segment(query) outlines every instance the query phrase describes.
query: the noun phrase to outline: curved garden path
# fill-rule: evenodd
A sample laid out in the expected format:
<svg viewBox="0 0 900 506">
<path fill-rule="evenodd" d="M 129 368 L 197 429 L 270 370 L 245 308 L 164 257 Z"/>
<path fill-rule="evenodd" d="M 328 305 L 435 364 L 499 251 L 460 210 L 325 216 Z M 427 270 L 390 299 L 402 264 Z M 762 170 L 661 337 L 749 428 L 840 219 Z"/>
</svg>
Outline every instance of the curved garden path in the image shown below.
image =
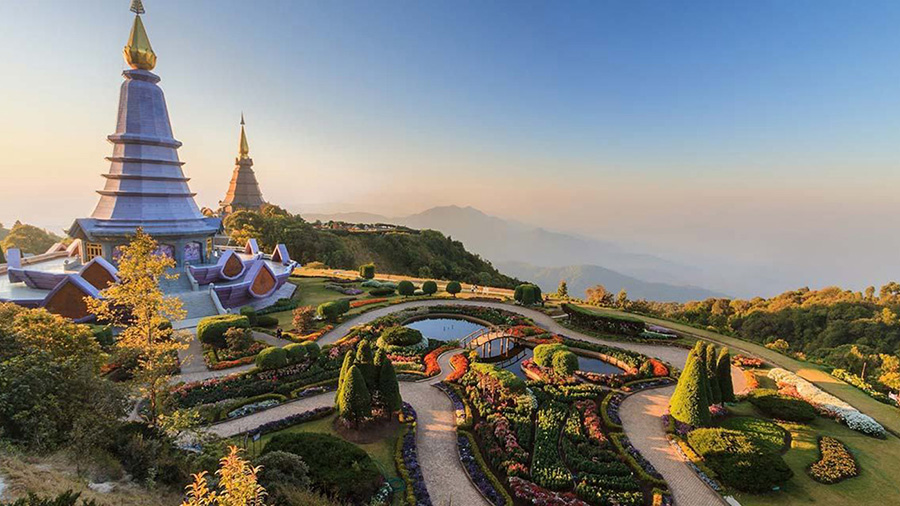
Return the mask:
<svg viewBox="0 0 900 506">
<path fill-rule="evenodd" d="M 436 506 L 459 504 L 470 506 L 488 504 L 471 482 L 459 462 L 454 408 L 450 400 L 444 393 L 432 386 L 443 379 L 452 369 L 448 361 L 455 351 L 451 351 L 440 355 L 439 362 L 442 372 L 439 376 L 419 382 L 400 382 L 401 396 L 417 411 L 417 444 L 418 458 L 431 499 Z M 327 393 L 287 403 L 265 411 L 234 420 L 221 423 L 210 427 L 210 431 L 222 437 L 232 436 L 253 429 L 264 423 L 319 407 L 333 405 L 334 392 Z"/>
<path fill-rule="evenodd" d="M 450 371 L 449 358 L 453 353 L 445 353 L 438 359 L 443 373 L 437 377 L 419 382 L 401 382 L 402 397 L 415 408 L 419 416 L 417 439 L 419 457 L 428 490 L 435 504 L 443 506 L 453 503 L 468 505 L 488 504 L 469 480 L 459 463 L 455 427 L 455 415 L 450 399 L 431 385 L 439 381 Z M 665 410 L 674 386 L 631 395 L 621 404 L 620 413 L 627 434 L 634 445 L 657 469 L 670 485 L 679 504 L 704 506 L 724 504 L 720 497 L 706 486 L 668 444 L 660 419 Z M 428 300 L 406 302 L 372 310 L 345 321 L 319 339 L 319 344 L 330 344 L 345 336 L 352 327 L 370 322 L 382 316 L 408 308 L 449 304 L 488 307 L 515 312 L 532 319 L 539 326 L 549 331 L 575 338 L 635 351 L 683 367 L 689 351 L 678 347 L 605 340 L 586 335 L 564 327 L 551 317 L 536 310 L 499 303 L 457 300 Z M 215 425 L 209 429 L 220 436 L 229 436 L 244 432 L 272 420 L 333 403 L 333 394 L 329 393 L 292 402 L 249 416 Z M 174 381 L 196 381 L 240 372 L 252 366 L 247 366 L 220 371 L 202 371 L 200 366 L 176 377 Z M 202 356 L 194 359 L 202 366 Z"/>
</svg>

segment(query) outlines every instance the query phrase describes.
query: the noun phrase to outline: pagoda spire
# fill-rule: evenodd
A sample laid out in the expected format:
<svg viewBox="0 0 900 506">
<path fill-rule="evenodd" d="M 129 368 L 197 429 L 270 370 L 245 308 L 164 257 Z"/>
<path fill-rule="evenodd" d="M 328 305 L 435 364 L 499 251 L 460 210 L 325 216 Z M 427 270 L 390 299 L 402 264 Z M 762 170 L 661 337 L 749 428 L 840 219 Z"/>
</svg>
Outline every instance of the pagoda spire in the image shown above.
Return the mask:
<svg viewBox="0 0 900 506">
<path fill-rule="evenodd" d="M 249 159 L 249 146 L 246 135 L 244 125 L 245 125 L 244 116 L 241 112 L 241 132 L 239 148 L 239 160 L 245 160 Z"/>
<path fill-rule="evenodd" d="M 141 0 L 133 0 L 131 4 L 130 10 L 136 14 L 128 40 L 123 50 L 124 57 L 129 66 L 133 69 L 137 69 L 150 71 L 155 67 L 157 58 L 156 54 L 154 53 L 140 15 L 145 12 L 143 5 Z"/>
</svg>

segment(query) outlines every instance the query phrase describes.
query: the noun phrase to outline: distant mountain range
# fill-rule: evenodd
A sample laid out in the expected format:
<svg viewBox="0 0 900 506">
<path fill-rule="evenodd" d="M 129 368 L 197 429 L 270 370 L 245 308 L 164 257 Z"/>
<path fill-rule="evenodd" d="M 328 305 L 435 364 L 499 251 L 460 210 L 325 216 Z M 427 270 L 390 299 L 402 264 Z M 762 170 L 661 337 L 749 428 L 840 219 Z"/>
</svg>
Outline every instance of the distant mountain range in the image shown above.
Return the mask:
<svg viewBox="0 0 900 506">
<path fill-rule="evenodd" d="M 388 217 L 376 214 L 361 212 L 326 214 L 303 214 L 307 221 L 342 221 L 354 223 L 390 223 L 418 229 L 435 229 L 461 242 L 470 250 L 490 261 L 502 271 L 513 276 L 534 281 L 545 290 L 555 290 L 560 279 L 567 279 L 572 296 L 581 296 L 587 287 L 600 283 L 613 292 L 625 287 L 631 298 L 645 298 L 662 301 L 684 301 L 724 295 L 691 285 L 691 280 L 699 277 L 700 271 L 695 267 L 684 265 L 651 255 L 630 252 L 611 242 L 552 231 L 488 215 L 472 207 L 445 206 L 432 208 L 420 213 L 403 217 Z"/>
</svg>

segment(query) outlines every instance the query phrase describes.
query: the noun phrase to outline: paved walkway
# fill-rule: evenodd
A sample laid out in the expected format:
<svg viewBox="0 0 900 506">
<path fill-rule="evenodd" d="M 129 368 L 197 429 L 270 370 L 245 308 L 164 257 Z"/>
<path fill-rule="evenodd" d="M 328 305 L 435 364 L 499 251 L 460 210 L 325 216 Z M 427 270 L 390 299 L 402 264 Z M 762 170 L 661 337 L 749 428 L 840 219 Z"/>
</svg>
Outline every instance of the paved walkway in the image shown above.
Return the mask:
<svg viewBox="0 0 900 506">
<path fill-rule="evenodd" d="M 459 350 L 443 353 L 439 359 L 442 372 L 439 376 L 421 382 L 400 382 L 401 395 L 416 411 L 418 416 L 417 433 L 417 445 L 419 461 L 428 490 L 435 506 L 448 506 L 452 503 L 472 506 L 488 504 L 472 484 L 459 463 L 454 411 L 450 399 L 442 392 L 431 385 L 438 382 L 452 370 L 448 359 Z M 288 403 L 256 414 L 219 424 L 210 428 L 211 432 L 223 437 L 231 436 L 253 429 L 264 423 L 319 407 L 333 405 L 334 393 L 328 392 L 323 394 Z"/>
<path fill-rule="evenodd" d="M 706 486 L 668 443 L 660 418 L 667 410 L 669 399 L 674 391 L 675 386 L 645 391 L 629 396 L 622 402 L 619 412 L 623 427 L 631 442 L 640 452 L 664 477 L 673 493 L 676 504 L 687 506 L 719 506 L 726 503 L 718 494 Z"/>
<path fill-rule="evenodd" d="M 196 337 L 196 328 L 190 329 L 191 337 L 188 348 L 179 352 L 179 359 L 181 363 L 181 374 L 172 378 L 172 383 L 200 381 L 211 378 L 225 376 L 249 370 L 255 366 L 251 364 L 220 370 L 209 370 L 206 366 L 202 352 L 202 345 Z M 253 331 L 254 339 L 263 341 L 274 346 L 284 346 L 291 342 L 284 340 L 280 340 L 275 337 L 265 333 Z"/>
</svg>

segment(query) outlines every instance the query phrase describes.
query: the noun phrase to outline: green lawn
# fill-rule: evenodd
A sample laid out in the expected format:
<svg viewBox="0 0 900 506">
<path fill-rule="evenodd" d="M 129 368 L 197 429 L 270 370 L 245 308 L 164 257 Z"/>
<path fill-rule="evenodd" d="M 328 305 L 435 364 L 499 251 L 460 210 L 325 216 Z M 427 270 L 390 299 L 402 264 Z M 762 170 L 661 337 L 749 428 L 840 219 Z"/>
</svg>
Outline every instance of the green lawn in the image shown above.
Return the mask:
<svg viewBox="0 0 900 506">
<path fill-rule="evenodd" d="M 403 426 L 398 431 L 386 438 L 373 443 L 363 444 L 355 444 L 366 452 L 377 464 L 387 479 L 398 478 L 394 457 L 395 448 Z M 277 434 L 301 432 L 322 433 L 340 437 L 332 428 L 334 420 L 337 414 L 298 425 L 262 436 L 259 441 L 248 443 L 248 453 L 255 456 L 264 448 L 266 443 Z M 393 504 L 397 505 L 401 504 L 400 495 L 395 493 Z"/>
<path fill-rule="evenodd" d="M 892 435 L 885 441 L 866 436 L 829 419 L 819 417 L 809 425 L 779 423 L 792 434 L 791 448 L 784 454 L 784 459 L 793 471 L 795 476 L 780 491 L 762 495 L 740 493 L 734 495 L 743 506 L 790 505 L 809 504 L 834 506 L 855 505 L 883 505 L 896 503 L 900 488 L 897 483 L 900 467 L 900 441 Z M 818 458 L 817 436 L 832 436 L 843 442 L 855 456 L 861 469 L 860 475 L 833 485 L 821 484 L 811 479 L 805 469 Z M 742 402 L 730 409 L 736 415 L 766 418 L 748 402 Z"/>
</svg>

